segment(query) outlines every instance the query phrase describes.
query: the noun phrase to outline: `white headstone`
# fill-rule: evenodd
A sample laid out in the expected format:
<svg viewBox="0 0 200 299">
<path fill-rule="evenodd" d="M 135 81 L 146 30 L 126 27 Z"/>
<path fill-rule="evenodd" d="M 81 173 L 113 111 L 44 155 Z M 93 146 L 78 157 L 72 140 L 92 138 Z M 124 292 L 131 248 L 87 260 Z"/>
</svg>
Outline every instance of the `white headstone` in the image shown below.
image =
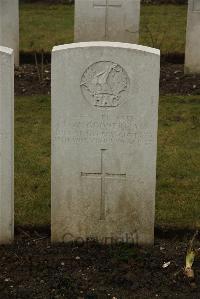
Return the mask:
<svg viewBox="0 0 200 299">
<path fill-rule="evenodd" d="M 75 0 L 75 42 L 96 41 L 113 41 L 134 43 L 138 43 L 139 33 L 140 11 L 140 0 Z"/>
<path fill-rule="evenodd" d="M 186 41 L 185 62 L 185 73 L 200 73 L 200 0 L 189 0 L 188 5 L 188 11 L 187 28 Z"/>
<path fill-rule="evenodd" d="M 13 240 L 14 230 L 14 194 L 13 196 L 14 188 L 14 174 L 13 176 L 14 168 L 14 109 L 14 57 L 13 50 L 5 47 L 0 47 L 0 244 L 4 244 L 9 243 Z"/>
<path fill-rule="evenodd" d="M 18 0 L 0 0 L 0 45 L 6 47 L 12 48 L 14 51 L 15 59 L 14 57 L 15 65 L 19 65 L 19 7 Z"/>
<path fill-rule="evenodd" d="M 123 43 L 101 42 L 87 42 L 54 47 L 52 54 L 52 241 L 86 240 L 91 237 L 103 243 L 116 241 L 133 242 L 141 244 L 152 244 L 154 239 L 154 212 L 156 173 L 157 130 L 158 114 L 159 80 L 160 57 L 159 50 L 146 47 Z"/>
</svg>

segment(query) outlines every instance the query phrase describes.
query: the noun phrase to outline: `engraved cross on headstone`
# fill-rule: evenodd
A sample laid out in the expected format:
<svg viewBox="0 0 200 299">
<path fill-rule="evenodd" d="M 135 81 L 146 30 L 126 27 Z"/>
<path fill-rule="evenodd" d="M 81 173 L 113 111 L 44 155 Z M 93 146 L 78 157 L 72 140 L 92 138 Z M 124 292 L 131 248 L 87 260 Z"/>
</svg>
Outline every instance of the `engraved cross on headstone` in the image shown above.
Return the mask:
<svg viewBox="0 0 200 299">
<path fill-rule="evenodd" d="M 122 0 L 93 0 L 93 7 L 96 8 L 105 8 L 105 40 L 107 39 L 108 35 L 108 9 L 112 7 L 113 8 L 118 8 L 122 7 Z"/>
<path fill-rule="evenodd" d="M 200 0 L 193 0 L 193 7 L 192 8 L 193 12 L 200 12 Z"/>
<path fill-rule="evenodd" d="M 111 178 L 119 178 L 123 179 L 126 178 L 126 174 L 125 173 L 119 174 L 116 173 L 116 174 L 106 172 L 104 162 L 104 157 L 106 149 L 101 149 L 101 172 L 93 173 L 81 172 L 81 176 L 89 177 L 94 178 L 100 178 L 101 180 L 101 193 L 100 212 L 100 220 L 105 220 L 105 206 L 106 192 L 105 187 L 106 179 Z"/>
<path fill-rule="evenodd" d="M 122 0 L 93 0 L 93 6 L 96 7 L 104 7 L 108 8 L 109 7 L 121 7 L 122 5 Z"/>
</svg>

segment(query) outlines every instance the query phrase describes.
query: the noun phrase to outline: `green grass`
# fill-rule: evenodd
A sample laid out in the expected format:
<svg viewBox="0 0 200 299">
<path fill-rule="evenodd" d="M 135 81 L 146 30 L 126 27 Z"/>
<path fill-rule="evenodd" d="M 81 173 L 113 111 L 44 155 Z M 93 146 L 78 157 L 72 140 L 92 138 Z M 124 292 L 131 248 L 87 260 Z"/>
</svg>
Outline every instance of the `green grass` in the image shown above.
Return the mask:
<svg viewBox="0 0 200 299">
<path fill-rule="evenodd" d="M 183 53 L 185 52 L 186 24 L 187 20 L 187 6 L 183 5 L 146 5 L 141 7 L 141 13 L 140 36 L 140 44 L 157 48 L 161 49 L 161 53 L 172 53 L 176 52 Z"/>
<path fill-rule="evenodd" d="M 51 51 L 53 46 L 61 44 L 74 42 L 73 41 L 74 32 L 73 34 L 74 19 L 74 7 L 66 5 L 48 5 L 37 3 L 39 4 L 20 4 L 20 50 L 28 52 L 29 51 Z"/>
<path fill-rule="evenodd" d="M 17 98 L 15 105 L 15 200 L 16 222 L 18 224 L 46 224 L 50 222 L 50 99 L 46 96 L 41 96 L 39 97 L 25 97 Z"/>
<path fill-rule="evenodd" d="M 193 227 L 200 226 L 200 149 L 200 96 L 193 97 L 175 96 L 169 96 L 161 97 L 160 103 L 159 120 L 158 150 L 157 183 L 157 197 L 156 220 L 157 224 Z"/>
<path fill-rule="evenodd" d="M 20 4 L 20 49 L 27 52 L 32 51 L 51 51 L 52 47 L 56 45 L 73 42 L 74 30 L 74 7 L 67 5 L 53 5 L 35 4 Z M 163 53 L 169 53 L 177 52 L 184 53 L 185 49 L 185 41 L 186 19 L 187 9 L 186 5 L 142 5 L 141 12 L 140 43 L 149 46 L 160 48 Z"/>
<path fill-rule="evenodd" d="M 170 225 L 175 227 L 184 226 L 190 228 L 200 225 L 200 150 L 200 104 L 199 106 L 200 96 L 178 96 L 171 95 L 167 96 L 162 96 L 160 100 L 159 117 L 158 152 L 157 175 L 156 214 L 156 225 Z M 15 202 L 16 224 L 25 225 L 43 225 L 50 223 L 50 97 L 46 96 L 34 96 L 30 97 L 17 97 L 15 104 Z"/>
</svg>

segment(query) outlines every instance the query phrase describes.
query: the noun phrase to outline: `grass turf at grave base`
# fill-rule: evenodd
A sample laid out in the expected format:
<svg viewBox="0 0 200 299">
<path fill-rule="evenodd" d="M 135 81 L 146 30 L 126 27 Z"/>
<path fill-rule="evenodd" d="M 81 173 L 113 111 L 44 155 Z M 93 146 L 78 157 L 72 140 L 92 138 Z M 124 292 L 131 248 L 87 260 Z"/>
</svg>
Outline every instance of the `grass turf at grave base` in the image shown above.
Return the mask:
<svg viewBox="0 0 200 299">
<path fill-rule="evenodd" d="M 49 5 L 40 3 L 28 4 L 20 4 L 20 50 L 24 52 L 38 52 L 43 51 L 48 52 L 56 45 L 74 42 L 74 6 L 68 5 Z M 186 27 L 187 5 L 141 5 L 141 12 L 140 37 L 140 44 L 152 47 L 160 48 L 162 53 L 173 53 L 175 52 L 184 53 L 185 49 L 185 35 Z"/>
<path fill-rule="evenodd" d="M 200 117 L 200 96 L 175 96 L 169 95 L 160 97 L 159 118 L 158 149 L 157 176 L 156 211 L 156 225 L 193 228 L 200 225 L 200 219 L 199 215 L 200 205 L 199 197 L 200 193 Z M 33 96 L 31 97 L 17 97 L 15 103 L 15 216 L 15 223 L 19 225 L 45 225 L 50 224 L 50 96 Z"/>
<path fill-rule="evenodd" d="M 160 98 L 159 121 L 158 144 L 157 179 L 156 214 L 156 223 L 160 225 L 192 228 L 200 225 L 200 218 L 199 214 L 200 204 L 199 198 L 200 194 L 200 119 L 200 96 L 193 97 L 185 96 L 166 96 Z"/>
<path fill-rule="evenodd" d="M 50 143 L 50 98 L 46 96 L 42 96 L 40 97 L 25 97 L 17 98 L 15 104 L 15 200 L 16 222 L 18 224 L 25 224 L 38 225 L 50 223 Z"/>
</svg>

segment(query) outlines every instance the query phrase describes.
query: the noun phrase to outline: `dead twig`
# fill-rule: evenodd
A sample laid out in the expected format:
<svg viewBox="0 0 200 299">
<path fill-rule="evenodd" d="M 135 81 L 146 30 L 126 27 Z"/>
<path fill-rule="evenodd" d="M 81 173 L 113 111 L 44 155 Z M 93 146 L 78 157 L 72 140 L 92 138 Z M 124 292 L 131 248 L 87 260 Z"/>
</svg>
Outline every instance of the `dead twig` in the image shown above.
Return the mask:
<svg viewBox="0 0 200 299">
<path fill-rule="evenodd" d="M 39 81 L 41 84 L 41 76 L 39 67 L 38 63 L 37 54 L 36 52 L 34 53 L 35 63 L 36 67 Z"/>
</svg>

